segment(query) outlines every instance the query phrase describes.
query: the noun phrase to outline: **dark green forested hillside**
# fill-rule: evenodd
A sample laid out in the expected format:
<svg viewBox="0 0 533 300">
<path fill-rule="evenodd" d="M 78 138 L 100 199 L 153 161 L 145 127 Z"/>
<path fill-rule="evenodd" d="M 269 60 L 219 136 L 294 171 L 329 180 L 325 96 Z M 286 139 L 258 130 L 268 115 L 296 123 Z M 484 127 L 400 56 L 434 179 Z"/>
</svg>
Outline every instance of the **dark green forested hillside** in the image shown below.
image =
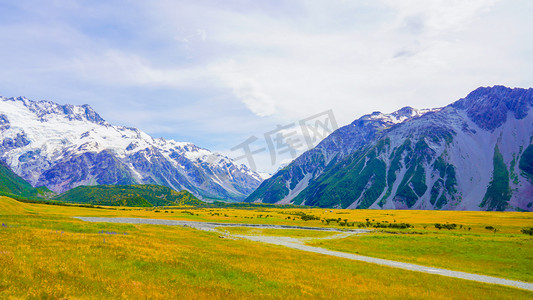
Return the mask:
<svg viewBox="0 0 533 300">
<path fill-rule="evenodd" d="M 66 202 L 77 203 L 84 203 L 96 205 L 117 206 L 135 206 L 140 207 L 163 206 L 186 205 L 191 205 L 195 206 L 205 204 L 189 192 L 185 190 L 177 192 L 168 187 L 155 185 L 98 185 L 96 186 L 80 186 L 70 190 L 58 196 L 57 200 Z"/>
</svg>

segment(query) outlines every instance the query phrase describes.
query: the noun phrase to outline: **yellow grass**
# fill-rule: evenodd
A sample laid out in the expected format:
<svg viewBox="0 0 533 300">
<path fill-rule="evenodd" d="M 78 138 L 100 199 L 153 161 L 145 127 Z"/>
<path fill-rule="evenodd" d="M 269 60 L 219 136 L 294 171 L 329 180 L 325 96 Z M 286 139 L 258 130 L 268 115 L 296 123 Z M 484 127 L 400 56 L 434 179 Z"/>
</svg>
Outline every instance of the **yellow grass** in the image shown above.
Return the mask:
<svg viewBox="0 0 533 300">
<path fill-rule="evenodd" d="M 0 298 L 85 298 L 100 299 L 135 298 L 165 299 L 174 298 L 198 299 L 271 298 L 326 298 L 330 299 L 391 298 L 401 299 L 418 298 L 443 299 L 455 298 L 462 299 L 496 298 L 509 299 L 531 298 L 533 293 L 517 289 L 401 270 L 310 253 L 244 240 L 220 239 L 216 233 L 172 226 L 114 224 L 82 222 L 70 216 L 106 216 L 139 217 L 237 222 L 249 222 L 300 225 L 321 225 L 320 221 L 287 220 L 287 210 L 204 210 L 194 211 L 198 216 L 179 212 L 169 213 L 138 210 L 109 210 L 21 203 L 1 196 L 0 203 L 0 231 Z M 356 211 L 353 218 L 373 214 L 373 211 Z M 513 228 L 516 215 L 501 223 Z M 228 217 L 211 215 L 216 211 L 224 212 Z M 269 218 L 256 218 L 260 214 L 271 214 Z M 318 214 L 321 210 L 305 211 Z"/>
<path fill-rule="evenodd" d="M 253 235 L 276 236 L 280 236 L 302 238 L 319 238 L 330 237 L 339 234 L 339 232 L 327 231 L 311 230 L 289 229 L 272 229 L 239 227 L 218 227 L 217 229 L 221 231 L 226 232 L 230 234 L 243 235 Z"/>
<path fill-rule="evenodd" d="M 328 226 L 320 220 L 304 221 L 294 213 L 302 212 L 316 216 L 322 219 L 335 219 L 340 218 L 349 222 L 366 222 L 366 219 L 382 222 L 386 221 L 392 223 L 408 223 L 414 225 L 417 230 L 427 226 L 427 230 L 437 230 L 432 226 L 436 223 L 452 223 L 461 224 L 467 227 L 471 227 L 471 232 L 487 232 L 485 226 L 495 226 L 502 233 L 519 233 L 523 227 L 533 227 L 533 212 L 493 212 L 447 211 L 373 210 L 308 209 L 281 209 L 273 208 L 251 209 L 207 209 L 176 208 L 170 209 L 120 208 L 112 207 L 108 209 L 87 208 L 21 203 L 27 211 L 37 210 L 42 213 L 63 216 L 95 216 L 118 217 L 134 217 L 216 222 L 266 224 L 329 227 L 345 228 L 333 222 Z"/>
</svg>

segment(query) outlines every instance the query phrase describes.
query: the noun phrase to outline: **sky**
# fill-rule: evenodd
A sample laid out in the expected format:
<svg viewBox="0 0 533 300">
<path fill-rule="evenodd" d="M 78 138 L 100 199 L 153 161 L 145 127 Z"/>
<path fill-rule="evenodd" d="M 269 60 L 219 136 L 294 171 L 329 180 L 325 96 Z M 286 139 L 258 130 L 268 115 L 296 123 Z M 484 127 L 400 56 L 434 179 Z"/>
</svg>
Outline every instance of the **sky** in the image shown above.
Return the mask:
<svg viewBox="0 0 533 300">
<path fill-rule="evenodd" d="M 329 129 L 348 124 L 361 116 L 375 111 L 392 112 L 406 106 L 421 108 L 441 107 L 461 98 L 479 86 L 502 85 L 527 88 L 533 86 L 533 0 L 378 0 L 374 1 L 322 0 L 280 0 L 264 1 L 242 0 L 81 1 L 50 1 L 0 0 L 0 95 L 7 97 L 22 96 L 35 100 L 49 100 L 62 104 L 89 104 L 111 124 L 137 127 L 153 136 L 189 142 L 226 155 L 250 166 L 239 146 L 246 142 L 254 154 L 252 163 L 258 171 L 272 172 L 310 146 L 296 140 L 306 137 L 299 122 L 319 116 Z M 292 138 L 291 148 L 283 148 L 273 137 Z"/>
</svg>

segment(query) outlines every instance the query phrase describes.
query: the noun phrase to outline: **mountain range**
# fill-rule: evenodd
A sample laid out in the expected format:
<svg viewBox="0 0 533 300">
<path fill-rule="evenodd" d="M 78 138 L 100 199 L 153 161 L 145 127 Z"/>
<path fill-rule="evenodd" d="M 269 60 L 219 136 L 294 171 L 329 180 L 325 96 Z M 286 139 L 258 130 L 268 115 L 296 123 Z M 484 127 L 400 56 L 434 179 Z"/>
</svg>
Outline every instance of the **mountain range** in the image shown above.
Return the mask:
<svg viewBox="0 0 533 300">
<path fill-rule="evenodd" d="M 88 105 L 62 105 L 48 101 L 34 101 L 24 98 L 0 98 L 0 193 L 33 197 L 50 193 L 49 188 L 69 202 L 86 201 L 111 205 L 162 205 L 160 201 L 200 203 L 193 195 L 175 191 L 187 190 L 199 198 L 339 208 L 477 210 L 533 210 L 533 89 L 512 88 L 494 86 L 478 88 L 465 97 L 445 107 L 430 109 L 403 108 L 390 114 L 376 112 L 366 115 L 335 131 L 314 148 L 306 152 L 264 181 L 260 174 L 223 156 L 189 143 L 153 138 L 139 129 L 109 124 Z M 169 198 L 159 201 L 161 195 Z M 159 198 L 149 198 L 155 193 Z"/>
<path fill-rule="evenodd" d="M 530 110 L 533 105 L 533 89 L 509 88 L 500 86 L 478 88 L 462 99 L 442 108 L 419 110 L 407 107 L 390 114 L 376 112 L 366 115 L 335 131 L 314 148 L 304 153 L 287 166 L 262 183 L 245 201 L 254 202 L 307 205 L 340 208 L 482 210 L 533 210 L 533 115 Z"/>
<path fill-rule="evenodd" d="M 33 101 L 23 97 L 11 98 L 0 97 L 0 159 L 19 176 L 34 186 L 45 186 L 58 194 L 82 185 L 107 185 L 156 184 L 166 186 L 178 191 L 185 189 L 197 196 L 206 199 L 242 200 L 248 195 L 261 183 L 263 177 L 244 165 L 234 163 L 231 159 L 189 143 L 151 137 L 139 129 L 112 125 L 107 122 L 88 105 L 62 105 L 49 101 Z"/>
</svg>

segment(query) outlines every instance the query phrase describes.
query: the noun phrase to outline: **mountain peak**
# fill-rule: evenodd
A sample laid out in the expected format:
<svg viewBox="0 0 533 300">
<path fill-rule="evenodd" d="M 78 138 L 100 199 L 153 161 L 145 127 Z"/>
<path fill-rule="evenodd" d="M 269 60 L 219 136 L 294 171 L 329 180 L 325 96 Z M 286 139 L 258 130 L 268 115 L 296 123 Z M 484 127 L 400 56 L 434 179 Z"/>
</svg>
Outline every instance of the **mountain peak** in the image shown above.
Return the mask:
<svg viewBox="0 0 533 300">
<path fill-rule="evenodd" d="M 468 117 L 481 128 L 492 131 L 505 123 L 509 112 L 513 113 L 516 119 L 522 119 L 526 117 L 531 106 L 533 106 L 533 89 L 513 88 L 514 89 L 499 85 L 491 87 L 480 87 L 473 91 L 464 98 L 463 98 L 450 105 L 458 109 L 466 110 Z"/>
<path fill-rule="evenodd" d="M 391 113 L 387 114 L 377 111 L 363 116 L 359 119 L 353 122 L 356 123 L 360 123 L 360 121 L 378 121 L 384 123 L 388 126 L 396 124 L 402 123 L 413 118 L 419 117 L 425 114 L 430 112 L 434 112 L 439 110 L 442 108 L 424 109 L 417 109 L 407 106 Z"/>
<path fill-rule="evenodd" d="M 88 121 L 100 125 L 108 124 L 89 104 L 77 105 L 68 104 L 62 105 L 51 101 L 45 100 L 34 101 L 22 96 L 7 98 L 0 96 L 0 101 L 6 101 L 19 102 L 39 117 L 41 121 L 47 121 L 53 116 L 63 117 L 69 120 Z"/>
</svg>

